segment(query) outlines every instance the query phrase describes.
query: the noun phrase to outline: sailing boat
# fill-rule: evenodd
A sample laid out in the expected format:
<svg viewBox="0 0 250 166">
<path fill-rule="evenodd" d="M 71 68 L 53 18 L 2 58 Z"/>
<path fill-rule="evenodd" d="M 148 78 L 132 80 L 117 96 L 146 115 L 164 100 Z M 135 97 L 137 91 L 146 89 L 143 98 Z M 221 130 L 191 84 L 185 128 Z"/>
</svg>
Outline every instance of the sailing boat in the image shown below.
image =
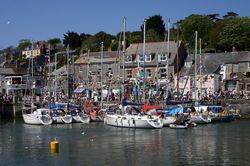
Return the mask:
<svg viewBox="0 0 250 166">
<path fill-rule="evenodd" d="M 65 123 L 67 124 L 72 123 L 73 119 L 72 116 L 68 110 L 69 102 L 69 86 L 68 89 L 68 102 L 66 103 L 58 103 L 56 102 L 57 90 L 57 76 L 55 76 L 55 90 L 54 94 L 55 98 L 55 102 L 54 104 L 50 104 L 50 108 L 52 113 L 51 117 L 52 116 L 53 123 L 57 124 L 60 123 Z M 69 44 L 67 47 L 67 68 L 66 66 L 67 71 L 67 75 L 68 87 L 69 85 Z M 57 69 L 56 67 L 56 62 L 55 64 L 55 70 Z M 56 61 L 57 63 L 57 59 L 55 59 L 55 63 Z"/>
<path fill-rule="evenodd" d="M 156 128 L 158 129 L 163 127 L 163 123 L 161 119 L 160 118 L 153 115 L 148 115 L 144 112 L 141 111 L 141 106 L 145 105 L 140 103 L 135 103 L 129 102 L 124 98 L 122 102 L 122 107 L 120 110 L 119 106 L 116 110 L 115 108 L 115 113 L 107 113 L 105 118 L 104 123 L 108 125 L 117 127 L 136 128 Z M 123 30 L 124 34 L 123 49 L 123 62 L 124 64 L 125 48 L 125 32 L 126 18 L 123 18 Z M 144 59 L 144 64 L 145 62 L 145 29 L 146 23 L 144 20 L 144 47 L 143 51 Z M 145 102 L 145 94 L 144 92 L 143 99 Z M 143 87 L 143 88 L 145 92 L 145 83 Z M 144 81 L 145 79 L 145 71 L 144 73 Z M 145 70 L 145 63 L 144 65 L 144 72 Z M 123 73 L 124 71 L 124 66 L 123 68 Z M 124 77 L 123 79 L 123 84 L 124 82 Z"/>
<path fill-rule="evenodd" d="M 37 125 L 41 124 L 46 125 L 52 124 L 52 119 L 50 115 L 49 114 L 50 110 L 46 108 L 39 108 L 37 109 L 35 105 L 34 107 L 34 97 L 33 99 L 34 94 L 35 82 L 33 82 L 32 85 L 32 94 L 30 99 L 31 99 L 30 103 L 29 103 L 30 105 L 25 104 L 27 103 L 22 103 L 24 104 L 22 108 L 22 115 L 23 119 L 26 124 L 32 124 Z M 33 42 L 32 44 L 32 55 L 29 61 L 29 63 L 31 59 L 31 74 L 33 80 L 33 53 L 34 51 L 33 46 Z M 27 85 L 28 81 L 26 81 L 26 90 L 27 92 Z M 26 97 L 26 92 L 25 94 Z M 30 67 L 29 68 L 30 70 Z M 28 79 L 28 76 L 27 77 Z"/>
</svg>

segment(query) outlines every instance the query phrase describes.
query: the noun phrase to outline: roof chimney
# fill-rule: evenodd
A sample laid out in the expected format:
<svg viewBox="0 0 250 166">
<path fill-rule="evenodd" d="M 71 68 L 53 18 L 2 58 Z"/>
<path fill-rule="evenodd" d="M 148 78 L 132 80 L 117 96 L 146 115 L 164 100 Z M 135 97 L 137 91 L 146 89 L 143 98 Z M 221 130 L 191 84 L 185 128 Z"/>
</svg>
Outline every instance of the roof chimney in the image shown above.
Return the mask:
<svg viewBox="0 0 250 166">
<path fill-rule="evenodd" d="M 236 47 L 233 46 L 232 48 L 232 52 L 237 52 Z"/>
</svg>

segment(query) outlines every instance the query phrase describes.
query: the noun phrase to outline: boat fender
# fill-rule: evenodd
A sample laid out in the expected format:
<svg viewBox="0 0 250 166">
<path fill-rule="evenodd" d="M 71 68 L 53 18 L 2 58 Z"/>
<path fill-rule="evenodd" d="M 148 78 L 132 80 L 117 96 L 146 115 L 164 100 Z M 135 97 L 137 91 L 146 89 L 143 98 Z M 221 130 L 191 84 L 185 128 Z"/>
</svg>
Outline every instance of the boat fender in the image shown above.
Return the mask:
<svg viewBox="0 0 250 166">
<path fill-rule="evenodd" d="M 135 119 L 133 119 L 133 124 L 135 124 Z"/>
</svg>

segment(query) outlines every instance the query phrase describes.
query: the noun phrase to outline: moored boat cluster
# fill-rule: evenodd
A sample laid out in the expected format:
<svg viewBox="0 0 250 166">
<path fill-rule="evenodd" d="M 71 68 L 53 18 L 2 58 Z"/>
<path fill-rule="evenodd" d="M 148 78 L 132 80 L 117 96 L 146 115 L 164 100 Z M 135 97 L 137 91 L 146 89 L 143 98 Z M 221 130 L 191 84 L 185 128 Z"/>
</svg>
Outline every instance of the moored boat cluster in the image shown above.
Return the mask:
<svg viewBox="0 0 250 166">
<path fill-rule="evenodd" d="M 240 110 L 228 110 L 221 106 L 213 105 L 185 106 L 181 106 L 163 107 L 159 105 L 149 105 L 140 103 L 126 102 L 122 103 L 122 105 L 109 105 L 106 109 L 96 106 L 90 102 L 86 102 L 84 106 L 80 106 L 72 105 L 65 103 L 50 104 L 48 108 L 44 108 L 26 107 L 23 111 L 23 119 L 25 123 L 30 124 L 41 125 L 58 124 L 67 124 L 76 122 L 81 123 L 88 123 L 92 121 L 98 122 L 102 122 L 106 125 L 117 127 L 132 128 L 158 128 L 167 127 L 179 129 L 185 129 L 191 127 L 195 127 L 200 124 L 206 124 L 216 122 L 230 122 L 235 119 L 240 117 Z"/>
</svg>

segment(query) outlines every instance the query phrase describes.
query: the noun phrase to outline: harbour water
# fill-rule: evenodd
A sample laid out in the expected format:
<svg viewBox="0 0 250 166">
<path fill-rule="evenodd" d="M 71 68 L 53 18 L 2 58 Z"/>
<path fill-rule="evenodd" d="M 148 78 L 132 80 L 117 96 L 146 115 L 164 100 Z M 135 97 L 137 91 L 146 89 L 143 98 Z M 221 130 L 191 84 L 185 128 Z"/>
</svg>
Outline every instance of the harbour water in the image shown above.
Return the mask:
<svg viewBox="0 0 250 166">
<path fill-rule="evenodd" d="M 250 145 L 250 120 L 237 120 L 230 123 L 221 123 L 202 125 L 194 128 L 184 129 L 172 129 L 168 128 L 158 129 L 137 129 L 119 128 L 107 126 L 100 122 L 85 124 L 75 124 L 40 126 L 38 125 L 26 125 L 21 119 L 12 121 L 0 120 L 0 165 L 19 165 L 17 166 L 36 165 L 100 165 L 110 166 L 125 165 L 141 165 L 145 166 L 150 165 L 240 165 L 250 165 L 250 159 L 249 155 Z M 50 142 L 55 139 L 59 141 L 59 153 L 52 153 L 50 149 Z"/>
</svg>

